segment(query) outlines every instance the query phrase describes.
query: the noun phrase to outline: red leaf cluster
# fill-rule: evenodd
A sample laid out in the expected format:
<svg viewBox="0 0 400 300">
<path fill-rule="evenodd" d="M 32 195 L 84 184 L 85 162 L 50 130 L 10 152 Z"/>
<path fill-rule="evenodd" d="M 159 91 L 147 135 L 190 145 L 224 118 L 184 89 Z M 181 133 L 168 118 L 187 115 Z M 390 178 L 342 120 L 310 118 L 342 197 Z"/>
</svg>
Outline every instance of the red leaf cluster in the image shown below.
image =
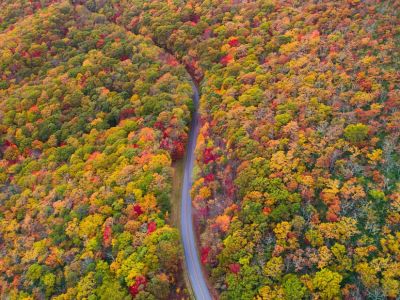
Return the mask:
<svg viewBox="0 0 400 300">
<path fill-rule="evenodd" d="M 230 264 L 229 267 L 230 271 L 235 274 L 238 274 L 240 271 L 240 264 L 236 263 L 232 263 L 234 264 Z"/>
<path fill-rule="evenodd" d="M 110 225 L 106 225 L 104 229 L 103 236 L 103 242 L 106 247 L 108 247 L 111 243 L 111 241 L 112 229 Z"/>
<path fill-rule="evenodd" d="M 211 173 L 207 174 L 204 178 L 206 183 L 207 182 L 211 182 L 215 180 L 215 178 L 214 174 Z"/>
<path fill-rule="evenodd" d="M 119 119 L 122 120 L 129 118 L 133 116 L 134 116 L 135 112 L 135 109 L 133 108 L 125 108 L 127 109 L 123 109 L 120 113 Z"/>
<path fill-rule="evenodd" d="M 104 39 L 99 39 L 96 44 L 96 48 L 102 48 L 105 43 Z"/>
<path fill-rule="evenodd" d="M 180 141 L 176 141 L 176 139 L 173 143 L 173 147 L 171 156 L 173 161 L 175 161 L 182 158 L 184 155 L 185 149 L 185 145 Z"/>
<path fill-rule="evenodd" d="M 205 248 L 201 248 L 201 260 L 202 264 L 206 264 L 208 261 L 208 259 L 209 253 L 211 249 L 208 247 L 203 247 Z"/>
<path fill-rule="evenodd" d="M 135 283 L 128 288 L 129 289 L 129 293 L 134 297 L 138 294 L 140 290 L 145 288 L 147 284 L 147 279 L 143 276 L 137 276 L 135 280 Z"/>
<path fill-rule="evenodd" d="M 217 157 L 212 152 L 212 148 L 206 148 L 204 151 L 203 156 L 203 160 L 204 164 L 207 164 L 212 161 L 215 161 Z"/>
<path fill-rule="evenodd" d="M 228 54 L 224 56 L 220 59 L 220 63 L 226 66 L 228 64 L 233 61 L 234 58 L 232 54 Z"/>
<path fill-rule="evenodd" d="M 134 213 L 139 216 L 140 215 L 144 213 L 142 212 L 144 212 L 139 204 L 135 204 L 133 208 Z"/>
<path fill-rule="evenodd" d="M 239 38 L 231 38 L 229 42 L 227 43 L 232 47 L 236 47 L 240 45 L 240 43 L 238 39 Z"/>
<path fill-rule="evenodd" d="M 157 229 L 157 226 L 155 222 L 153 221 L 152 221 L 148 223 L 147 230 L 147 234 L 151 234 L 153 232 Z"/>
</svg>

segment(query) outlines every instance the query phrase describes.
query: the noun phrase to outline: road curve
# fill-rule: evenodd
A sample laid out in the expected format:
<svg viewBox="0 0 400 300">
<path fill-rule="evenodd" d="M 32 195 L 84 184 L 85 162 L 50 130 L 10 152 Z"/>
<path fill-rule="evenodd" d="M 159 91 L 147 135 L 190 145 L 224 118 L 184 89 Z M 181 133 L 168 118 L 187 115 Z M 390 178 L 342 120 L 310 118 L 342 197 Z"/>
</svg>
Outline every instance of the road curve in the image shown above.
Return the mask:
<svg viewBox="0 0 400 300">
<path fill-rule="evenodd" d="M 192 82 L 193 93 L 194 92 L 193 100 L 195 109 L 192 118 L 188 144 L 184 169 L 181 198 L 181 216 L 180 220 L 181 232 L 181 236 L 184 249 L 184 253 L 186 268 L 196 300 L 211 300 L 212 298 L 202 271 L 202 269 L 198 253 L 193 225 L 192 212 L 192 203 L 190 193 L 192 182 L 192 172 L 194 164 L 195 156 L 194 152 L 199 131 L 199 117 L 198 113 L 199 99 L 199 94 L 197 86 Z"/>
</svg>

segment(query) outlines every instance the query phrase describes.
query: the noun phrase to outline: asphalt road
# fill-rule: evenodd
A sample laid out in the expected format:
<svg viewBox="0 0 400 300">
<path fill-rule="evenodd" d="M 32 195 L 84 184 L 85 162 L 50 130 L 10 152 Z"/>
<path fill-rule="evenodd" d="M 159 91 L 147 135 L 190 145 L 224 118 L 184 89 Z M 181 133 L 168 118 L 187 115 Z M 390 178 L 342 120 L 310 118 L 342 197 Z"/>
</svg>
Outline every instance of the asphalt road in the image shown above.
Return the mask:
<svg viewBox="0 0 400 300">
<path fill-rule="evenodd" d="M 192 83 L 194 94 L 193 100 L 195 105 L 195 110 L 192 119 L 190 131 L 183 177 L 181 207 L 181 234 L 184 250 L 186 268 L 196 300 L 211 300 L 212 298 L 203 274 L 197 247 L 193 225 L 192 212 L 192 203 L 190 193 L 192 182 L 192 173 L 195 157 L 194 152 L 199 131 L 199 118 L 198 114 L 199 96 L 198 88 Z"/>
</svg>

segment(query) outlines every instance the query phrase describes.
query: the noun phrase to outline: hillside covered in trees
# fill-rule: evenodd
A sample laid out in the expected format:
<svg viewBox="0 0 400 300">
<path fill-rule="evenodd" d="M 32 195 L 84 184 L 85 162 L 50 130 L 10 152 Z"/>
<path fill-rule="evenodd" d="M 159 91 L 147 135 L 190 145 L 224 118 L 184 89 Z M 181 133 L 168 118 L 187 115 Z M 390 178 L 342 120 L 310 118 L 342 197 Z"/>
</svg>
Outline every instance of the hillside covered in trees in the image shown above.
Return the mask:
<svg viewBox="0 0 400 300">
<path fill-rule="evenodd" d="M 191 92 L 187 71 L 201 87 L 201 131 L 197 142 L 195 176 L 192 192 L 201 258 L 216 294 L 222 299 L 394 299 L 400 297 L 400 159 L 399 155 L 400 109 L 399 73 L 400 3 L 394 0 L 344 0 L 336 1 L 264 0 L 252 1 L 230 0 L 128 0 L 124 1 L 84 0 L 58 3 L 47 1 L 4 1 L 0 6 L 0 251 L 0 285 L 4 294 L 15 298 L 98 299 L 133 297 L 137 299 L 169 299 L 181 297 L 177 294 L 180 249 L 178 231 L 168 225 L 171 187 L 171 161 L 183 157 L 190 118 Z"/>
<path fill-rule="evenodd" d="M 171 162 L 183 155 L 190 113 L 192 90 L 185 70 L 148 39 L 129 32 L 107 20 L 104 15 L 93 13 L 83 6 L 76 6 L 63 2 L 24 17 L 0 34 L 0 218 L 0 286 L 3 299 L 41 299 L 54 297 L 58 299 L 129 299 L 134 295 L 138 299 L 169 299 L 179 284 L 180 254 L 178 230 L 168 225 L 172 176 Z"/>
</svg>

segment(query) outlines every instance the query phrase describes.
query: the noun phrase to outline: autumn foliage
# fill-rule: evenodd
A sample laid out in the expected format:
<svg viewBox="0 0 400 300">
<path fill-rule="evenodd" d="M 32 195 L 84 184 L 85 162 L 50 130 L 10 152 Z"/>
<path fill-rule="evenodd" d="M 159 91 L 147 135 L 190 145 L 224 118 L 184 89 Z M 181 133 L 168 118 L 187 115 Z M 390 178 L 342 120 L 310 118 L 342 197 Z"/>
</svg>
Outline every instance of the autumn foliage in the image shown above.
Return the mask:
<svg viewBox="0 0 400 300">
<path fill-rule="evenodd" d="M 183 66 L 175 64 L 165 64 L 165 53 L 149 40 L 109 21 L 105 15 L 94 12 L 92 5 L 84 6 L 78 3 L 74 6 L 65 1 L 2 1 L 0 5 L 0 28 L 5 30 L 0 33 L 0 248 L 0 299 L 129 299 L 135 297 L 142 299 L 169 299 L 177 295 L 176 288 L 182 286 L 179 273 L 181 256 L 178 231 L 169 224 L 170 200 L 172 185 L 172 159 L 180 159 L 184 152 L 190 115 L 192 90 Z"/>
<path fill-rule="evenodd" d="M 198 82 L 201 93 L 200 114 L 201 128 L 197 143 L 192 197 L 200 243 L 200 259 L 210 277 L 210 281 L 221 299 L 397 299 L 400 295 L 400 287 L 399 98 L 399 2 L 391 0 L 297 1 L 271 0 L 245 1 L 137 1 L 59 1 L 5 1 L 0 4 L 0 235 L 2 256 L 0 260 L 0 285 L 5 296 L 14 299 L 35 298 L 86 299 L 93 295 L 99 298 L 173 299 L 179 266 L 178 231 L 167 225 L 171 187 L 171 161 L 183 158 L 192 106 L 188 73 Z"/>
<path fill-rule="evenodd" d="M 149 32 L 156 41 L 178 57 L 196 79 L 201 79 L 201 128 L 196 151 L 197 157 L 196 177 L 192 189 L 193 204 L 196 210 L 200 237 L 201 258 L 221 299 L 352 299 L 395 298 L 399 296 L 399 191 L 399 133 L 398 31 L 398 1 L 191 1 L 177 3 L 152 0 L 138 5 L 129 3 L 125 9 L 144 22 L 137 22 L 133 29 L 139 32 Z M 193 10 L 200 20 L 187 26 Z"/>
</svg>

